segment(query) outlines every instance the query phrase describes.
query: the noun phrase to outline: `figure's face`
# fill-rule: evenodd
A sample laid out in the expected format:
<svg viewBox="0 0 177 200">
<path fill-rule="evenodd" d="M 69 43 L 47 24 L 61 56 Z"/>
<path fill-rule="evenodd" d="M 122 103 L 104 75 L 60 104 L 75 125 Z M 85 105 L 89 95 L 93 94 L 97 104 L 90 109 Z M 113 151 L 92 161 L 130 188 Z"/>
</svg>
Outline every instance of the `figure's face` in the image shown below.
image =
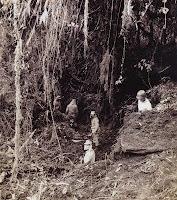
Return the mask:
<svg viewBox="0 0 177 200">
<path fill-rule="evenodd" d="M 90 114 L 90 115 L 91 120 L 94 116 L 93 114 Z"/>
<path fill-rule="evenodd" d="M 72 99 L 71 103 L 72 102 L 74 104 L 76 104 L 76 99 Z"/>
<path fill-rule="evenodd" d="M 84 144 L 84 149 L 85 151 L 89 150 L 92 146 L 91 144 Z"/>
<path fill-rule="evenodd" d="M 146 98 L 145 95 L 138 95 L 137 98 L 139 100 L 142 102 L 144 102 Z"/>
<path fill-rule="evenodd" d="M 90 118 L 96 117 L 94 116 L 96 115 L 94 111 L 90 113 Z"/>
</svg>

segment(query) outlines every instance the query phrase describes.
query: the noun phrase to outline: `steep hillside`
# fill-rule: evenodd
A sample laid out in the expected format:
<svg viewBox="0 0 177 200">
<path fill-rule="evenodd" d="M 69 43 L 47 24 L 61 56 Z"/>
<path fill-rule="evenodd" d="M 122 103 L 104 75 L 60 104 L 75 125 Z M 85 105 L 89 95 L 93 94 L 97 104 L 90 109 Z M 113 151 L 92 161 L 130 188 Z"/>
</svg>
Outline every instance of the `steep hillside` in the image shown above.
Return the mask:
<svg viewBox="0 0 177 200">
<path fill-rule="evenodd" d="M 177 81 L 176 67 L 177 63 L 177 2 L 166 0 L 159 1 L 141 0 L 53 0 L 0 0 L 0 141 L 0 199 L 25 200 L 61 200 L 108 199 L 137 200 L 176 199 L 176 179 L 177 113 L 176 109 L 177 87 L 175 83 L 165 82 L 170 76 L 170 80 Z M 91 166 L 85 167 L 82 163 L 84 153 L 83 144 L 90 132 L 90 110 L 95 110 L 99 117 L 101 126 L 100 141 L 100 146 L 96 149 L 96 163 Z M 139 89 L 149 90 L 148 94 L 154 107 L 154 111 L 141 115 L 136 112 L 136 101 L 132 104 Z M 77 120 L 78 128 L 74 129 L 69 126 L 64 113 L 68 104 L 74 97 L 77 101 L 79 115 Z M 58 100 L 58 109 L 55 108 Z"/>
<path fill-rule="evenodd" d="M 153 101 L 154 97 L 153 94 L 158 92 L 159 101 L 161 102 L 161 110 L 157 109 L 157 104 L 152 112 L 141 115 L 137 113 L 127 113 L 124 120 L 124 124 L 117 135 L 117 142 L 112 148 L 112 153 L 109 154 L 110 149 L 105 146 L 105 150 L 96 149 L 96 162 L 91 166 L 84 166 L 80 164 L 80 159 L 83 155 L 83 142 L 87 134 L 87 130 L 82 129 L 82 131 L 76 132 L 68 127 L 66 123 L 60 124 L 57 129 L 62 126 L 62 136 L 59 137 L 63 154 L 61 154 L 59 143 L 49 143 L 52 129 L 47 128 L 41 129 L 41 132 L 37 132 L 26 140 L 21 151 L 18 178 L 18 183 L 16 187 L 12 187 L 13 183 L 10 184 L 10 179 L 11 167 L 13 163 L 13 144 L 9 139 L 8 143 L 1 135 L 1 149 L 0 153 L 1 161 L 1 175 L 0 182 L 1 199 L 38 200 L 49 200 L 53 199 L 74 200 L 98 199 L 123 200 L 164 200 L 168 199 L 173 200 L 177 199 L 177 175 L 176 171 L 177 161 L 176 154 L 177 156 L 177 142 L 176 137 L 177 113 L 175 105 L 177 85 L 172 83 L 166 83 L 153 88 L 149 93 Z M 112 134 L 110 130 L 101 135 L 102 143 L 106 139 L 108 134 Z M 75 138 L 82 140 L 77 143 L 73 142 Z M 110 140 L 110 144 L 114 141 Z"/>
</svg>

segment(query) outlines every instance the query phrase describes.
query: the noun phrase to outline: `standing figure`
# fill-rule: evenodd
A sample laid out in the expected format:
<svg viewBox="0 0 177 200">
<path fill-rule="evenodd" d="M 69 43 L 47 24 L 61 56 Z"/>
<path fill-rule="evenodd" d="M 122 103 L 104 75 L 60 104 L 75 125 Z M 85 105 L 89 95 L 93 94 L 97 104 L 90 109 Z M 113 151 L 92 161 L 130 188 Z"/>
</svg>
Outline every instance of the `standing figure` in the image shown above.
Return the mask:
<svg viewBox="0 0 177 200">
<path fill-rule="evenodd" d="M 93 144 L 94 142 L 95 146 L 98 146 L 99 144 L 99 133 L 100 131 L 99 120 L 95 111 L 91 111 L 90 115 L 91 121 L 91 133 L 93 140 Z"/>
<path fill-rule="evenodd" d="M 61 111 L 61 96 L 59 95 L 54 99 L 53 106 L 54 111 Z"/>
<path fill-rule="evenodd" d="M 147 100 L 146 93 L 144 90 L 140 90 L 140 92 L 139 90 L 136 97 L 138 100 L 138 112 L 152 111 L 150 110 L 152 110 L 152 106 L 149 100 L 148 98 Z"/>
<path fill-rule="evenodd" d="M 84 164 L 91 164 L 89 163 L 93 164 L 95 161 L 95 152 L 92 147 L 92 142 L 90 140 L 86 140 L 86 142 L 84 144 L 84 149 L 86 152 L 85 153 L 84 160 Z"/>
<path fill-rule="evenodd" d="M 71 127 L 75 126 L 76 121 L 78 114 L 78 107 L 76 103 L 76 99 L 72 99 L 72 100 L 68 105 L 66 109 L 66 112 L 67 118 L 69 121 Z"/>
</svg>

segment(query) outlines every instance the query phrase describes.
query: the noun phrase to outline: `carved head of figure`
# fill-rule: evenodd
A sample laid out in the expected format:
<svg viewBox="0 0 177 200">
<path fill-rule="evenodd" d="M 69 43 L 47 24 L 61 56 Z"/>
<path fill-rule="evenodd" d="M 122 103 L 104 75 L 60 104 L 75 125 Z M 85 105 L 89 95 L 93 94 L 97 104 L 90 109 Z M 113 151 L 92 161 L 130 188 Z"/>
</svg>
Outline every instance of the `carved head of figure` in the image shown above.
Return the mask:
<svg viewBox="0 0 177 200">
<path fill-rule="evenodd" d="M 90 116 L 90 118 L 94 118 L 96 116 L 96 112 L 95 111 L 91 111 Z"/>
<path fill-rule="evenodd" d="M 76 105 L 77 104 L 76 99 L 72 99 L 70 103 L 71 104 Z"/>
<path fill-rule="evenodd" d="M 146 98 L 146 92 L 143 90 L 139 90 L 141 91 L 138 91 L 136 98 L 142 102 L 144 102 Z"/>
<path fill-rule="evenodd" d="M 86 151 L 92 149 L 92 141 L 90 140 L 86 140 L 86 142 L 84 144 L 84 150 Z"/>
</svg>

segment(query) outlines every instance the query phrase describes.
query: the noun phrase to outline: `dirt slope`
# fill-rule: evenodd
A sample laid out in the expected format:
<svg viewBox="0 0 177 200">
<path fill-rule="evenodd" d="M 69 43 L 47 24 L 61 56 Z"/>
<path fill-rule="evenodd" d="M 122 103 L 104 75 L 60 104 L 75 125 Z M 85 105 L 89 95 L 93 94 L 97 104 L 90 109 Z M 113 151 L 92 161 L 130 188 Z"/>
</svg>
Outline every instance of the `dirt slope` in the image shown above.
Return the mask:
<svg viewBox="0 0 177 200">
<path fill-rule="evenodd" d="M 120 130 L 117 137 L 117 142 L 114 147 L 115 161 L 109 153 L 105 154 L 109 149 L 107 143 L 105 143 L 105 149 L 96 150 L 97 162 L 92 166 L 85 167 L 79 163 L 80 156 L 84 154 L 82 143 L 73 143 L 72 140 L 76 133 L 63 124 L 60 139 L 62 145 L 64 160 L 62 160 L 59 147 L 56 143 L 50 143 L 51 130 L 44 130 L 36 134 L 34 138 L 28 143 L 21 156 L 21 161 L 19 166 L 18 183 L 16 186 L 10 185 L 10 172 L 13 162 L 13 154 L 11 142 L 7 142 L 5 139 L 1 138 L 0 158 L 1 160 L 0 176 L 5 171 L 5 176 L 0 182 L 0 189 L 1 199 L 36 200 L 94 200 L 102 199 L 111 200 L 177 200 L 177 175 L 176 171 L 177 161 L 177 114 L 174 104 L 175 104 L 176 86 L 170 87 L 171 83 L 164 84 L 152 89 L 150 93 L 153 102 L 153 94 L 158 91 L 158 94 L 161 100 L 167 99 L 171 94 L 172 98 L 168 102 L 168 107 L 162 100 L 163 108 L 159 111 L 155 110 L 152 112 L 141 115 L 134 113 L 127 114 L 124 120 L 124 125 Z M 79 136 L 84 139 L 86 132 Z M 100 136 L 106 138 L 105 133 Z M 166 95 L 162 96 L 164 89 Z M 102 138 L 102 144 L 105 142 Z"/>
</svg>

